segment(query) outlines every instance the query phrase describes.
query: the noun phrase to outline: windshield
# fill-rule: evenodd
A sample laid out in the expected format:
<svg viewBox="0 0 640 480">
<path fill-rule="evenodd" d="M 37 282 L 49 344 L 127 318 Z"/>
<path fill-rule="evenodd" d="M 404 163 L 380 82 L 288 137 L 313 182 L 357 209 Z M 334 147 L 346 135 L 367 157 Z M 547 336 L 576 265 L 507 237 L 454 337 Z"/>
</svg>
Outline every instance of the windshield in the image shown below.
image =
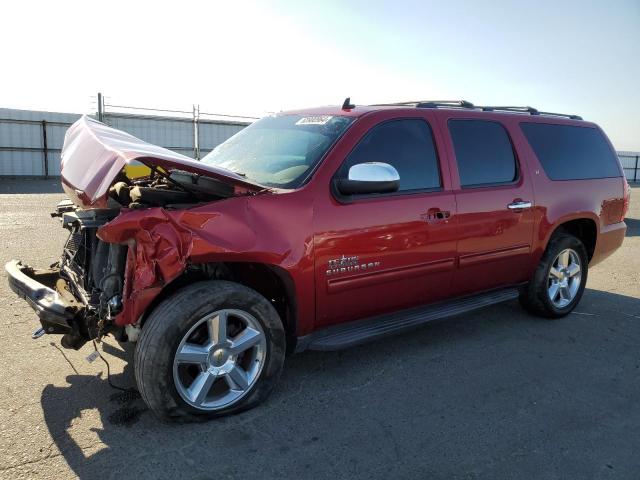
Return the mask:
<svg viewBox="0 0 640 480">
<path fill-rule="evenodd" d="M 250 125 L 217 147 L 202 159 L 204 163 L 230 170 L 264 186 L 283 188 L 296 188 L 302 184 L 308 174 L 336 140 L 352 122 L 352 118 L 341 116 L 319 115 L 283 115 L 263 118 Z"/>
</svg>

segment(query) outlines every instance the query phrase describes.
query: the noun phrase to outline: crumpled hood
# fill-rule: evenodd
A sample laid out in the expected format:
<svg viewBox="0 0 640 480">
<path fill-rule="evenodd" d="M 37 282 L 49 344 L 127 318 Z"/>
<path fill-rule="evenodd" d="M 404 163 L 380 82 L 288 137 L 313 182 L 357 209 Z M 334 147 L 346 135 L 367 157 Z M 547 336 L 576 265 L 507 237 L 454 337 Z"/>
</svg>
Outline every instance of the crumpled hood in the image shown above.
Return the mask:
<svg viewBox="0 0 640 480">
<path fill-rule="evenodd" d="M 109 188 L 125 165 L 136 160 L 170 170 L 175 169 L 186 171 L 213 178 L 234 186 L 239 193 L 263 190 L 263 186 L 248 181 L 244 178 L 230 171 L 198 162 L 185 156 L 146 142 L 120 130 L 115 129 L 84 115 L 67 130 L 61 156 L 61 172 L 63 188 L 75 204 L 87 208 L 101 208 L 106 206 Z"/>
</svg>

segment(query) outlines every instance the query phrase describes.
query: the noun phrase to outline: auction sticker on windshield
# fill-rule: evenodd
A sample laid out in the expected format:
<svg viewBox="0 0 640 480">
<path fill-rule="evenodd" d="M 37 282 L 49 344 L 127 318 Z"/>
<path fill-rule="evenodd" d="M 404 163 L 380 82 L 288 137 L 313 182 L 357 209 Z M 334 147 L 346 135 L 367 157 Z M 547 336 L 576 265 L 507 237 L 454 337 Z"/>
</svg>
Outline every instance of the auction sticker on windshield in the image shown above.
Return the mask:
<svg viewBox="0 0 640 480">
<path fill-rule="evenodd" d="M 296 122 L 296 125 L 324 125 L 330 121 L 334 117 L 329 115 L 317 115 L 311 116 L 303 117 Z"/>
</svg>

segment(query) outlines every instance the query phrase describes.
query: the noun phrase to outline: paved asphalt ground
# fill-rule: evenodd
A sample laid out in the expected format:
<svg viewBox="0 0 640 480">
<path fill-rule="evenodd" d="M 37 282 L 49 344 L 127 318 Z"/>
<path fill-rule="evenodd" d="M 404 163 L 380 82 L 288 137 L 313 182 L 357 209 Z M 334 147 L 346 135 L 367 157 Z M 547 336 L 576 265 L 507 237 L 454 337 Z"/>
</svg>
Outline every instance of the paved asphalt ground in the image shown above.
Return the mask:
<svg viewBox="0 0 640 480">
<path fill-rule="evenodd" d="M 278 389 L 263 406 L 237 416 L 195 425 L 167 425 L 158 423 L 139 399 L 113 389 L 107 384 L 105 365 L 99 360 L 89 364 L 84 358 L 93 350 L 89 344 L 78 352 L 60 349 L 58 337 L 29 338 L 37 323 L 35 313 L 9 290 L 3 270 L 0 284 L 0 478 L 169 479 L 277 478 L 492 479 L 640 479 L 640 188 L 633 189 L 626 244 L 613 257 L 590 272 L 587 291 L 575 313 L 560 321 L 545 321 L 527 315 L 513 302 L 427 326 L 414 332 L 338 353 L 309 352 L 288 358 Z M 17 257 L 37 266 L 46 266 L 58 257 L 66 232 L 47 214 L 63 196 L 55 181 L 0 182 L 1 262 Z M 133 369 L 125 362 L 133 356 L 111 339 L 104 346 L 116 385 L 134 387 Z"/>
</svg>

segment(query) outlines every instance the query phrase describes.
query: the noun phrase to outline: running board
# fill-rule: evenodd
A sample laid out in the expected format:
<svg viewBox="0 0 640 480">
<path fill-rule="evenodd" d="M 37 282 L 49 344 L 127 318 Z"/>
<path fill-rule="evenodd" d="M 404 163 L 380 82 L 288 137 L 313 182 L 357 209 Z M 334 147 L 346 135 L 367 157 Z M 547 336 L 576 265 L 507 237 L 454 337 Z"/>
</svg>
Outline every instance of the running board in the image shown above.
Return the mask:
<svg viewBox="0 0 640 480">
<path fill-rule="evenodd" d="M 296 351 L 310 350 L 331 351 L 346 348 L 391 335 L 409 330 L 431 321 L 454 316 L 465 313 L 484 307 L 518 298 L 520 292 L 515 288 L 508 288 L 434 304 L 419 307 L 329 327 L 299 338 Z"/>
</svg>

